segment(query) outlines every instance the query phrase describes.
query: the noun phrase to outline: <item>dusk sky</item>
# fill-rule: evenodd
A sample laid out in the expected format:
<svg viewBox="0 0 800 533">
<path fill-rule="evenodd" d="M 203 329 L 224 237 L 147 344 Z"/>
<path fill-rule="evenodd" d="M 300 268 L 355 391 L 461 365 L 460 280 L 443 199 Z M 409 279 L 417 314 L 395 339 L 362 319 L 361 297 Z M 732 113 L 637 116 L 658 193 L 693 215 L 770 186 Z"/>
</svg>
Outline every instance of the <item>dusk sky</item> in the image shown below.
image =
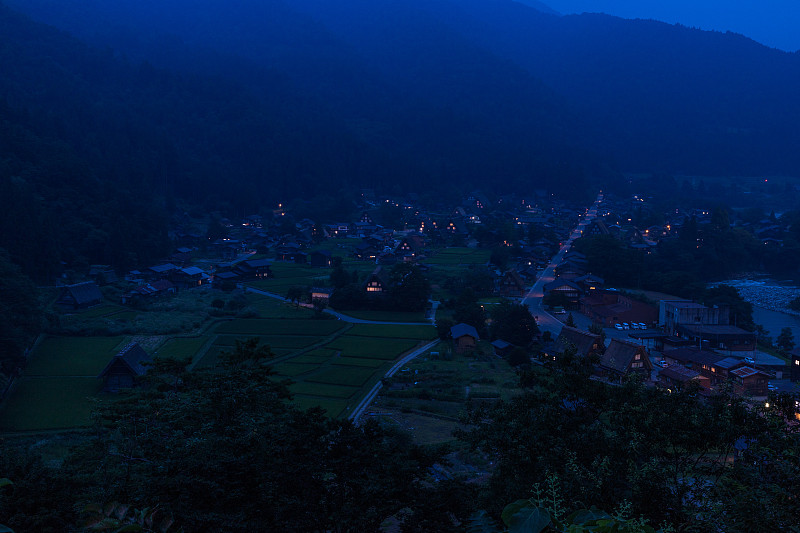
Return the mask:
<svg viewBox="0 0 800 533">
<path fill-rule="evenodd" d="M 708 30 L 729 31 L 740 33 L 768 46 L 789 51 L 800 50 L 800 0 L 738 0 L 732 1 L 690 0 L 544 0 L 544 3 L 563 14 L 587 12 L 602 12 L 625 18 L 649 18 Z"/>
</svg>

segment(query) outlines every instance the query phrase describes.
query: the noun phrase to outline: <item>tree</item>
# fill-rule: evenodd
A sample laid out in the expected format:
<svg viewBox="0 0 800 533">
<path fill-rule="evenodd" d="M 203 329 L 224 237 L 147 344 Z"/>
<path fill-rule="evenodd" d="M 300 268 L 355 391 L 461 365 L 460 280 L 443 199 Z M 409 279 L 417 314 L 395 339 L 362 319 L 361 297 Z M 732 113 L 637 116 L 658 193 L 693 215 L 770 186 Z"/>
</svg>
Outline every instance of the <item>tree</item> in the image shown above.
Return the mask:
<svg viewBox="0 0 800 533">
<path fill-rule="evenodd" d="M 446 340 L 450 339 L 451 333 L 451 328 L 455 325 L 454 321 L 445 318 L 441 318 L 436 320 L 435 326 L 437 330 L 438 337 L 442 340 Z"/>
<path fill-rule="evenodd" d="M 291 286 L 287 291 L 287 295 L 286 297 L 298 307 L 300 302 L 306 298 L 310 292 L 307 288 L 299 286 Z"/>
<path fill-rule="evenodd" d="M 390 274 L 390 278 L 393 282 L 389 297 L 394 308 L 403 311 L 419 311 L 426 308 L 431 291 L 430 284 L 421 271 L 417 266 L 405 263 L 401 263 L 392 268 Z"/>
<path fill-rule="evenodd" d="M 731 322 L 740 327 L 752 331 L 755 327 L 752 314 L 753 310 L 752 305 L 741 297 L 737 289 L 729 285 L 722 284 L 709 288 L 703 293 L 702 300 L 703 304 L 708 307 L 719 306 L 724 306 L 729 308 L 730 318 Z"/>
<path fill-rule="evenodd" d="M 565 325 L 569 327 L 575 328 L 576 324 L 573 316 L 572 313 L 569 313 L 565 322 Z"/>
<path fill-rule="evenodd" d="M 776 344 L 782 351 L 787 352 L 791 351 L 794 348 L 795 344 L 794 338 L 791 327 L 783 327 L 781 331 L 775 342 Z"/>
<path fill-rule="evenodd" d="M 504 300 L 498 305 L 494 306 L 492 313 L 492 324 L 491 328 L 492 338 L 497 339 L 502 339 L 511 344 L 522 347 L 528 346 L 532 341 L 535 335 L 539 334 L 539 329 L 534 318 L 527 305 L 517 304 Z"/>
<path fill-rule="evenodd" d="M 330 280 L 333 286 L 338 289 L 343 287 L 353 282 L 350 274 L 342 267 L 342 258 L 339 256 L 333 256 L 333 269 L 330 275 Z"/>
<path fill-rule="evenodd" d="M 0 374 L 10 376 L 23 364 L 25 351 L 42 329 L 43 313 L 37 297 L 38 293 L 33 283 L 10 259 L 5 250 L 0 249 Z"/>
<path fill-rule="evenodd" d="M 433 463 L 443 458 L 441 450 L 425 450 L 412 444 L 408 436 L 371 422 L 355 427 L 351 422 L 327 418 L 319 408 L 301 412 L 288 403 L 287 383 L 277 378 L 268 364 L 272 353 L 255 339 L 238 342 L 215 369 L 188 372 L 185 386 L 178 391 L 138 390 L 102 408 L 96 443 L 69 464 L 89 472 L 91 465 L 102 464 L 102 474 L 90 482 L 105 494 L 106 501 L 125 501 L 140 507 L 142 502 L 164 502 L 164 510 L 187 530 L 244 531 L 376 531 L 381 521 L 406 506 L 417 507 L 436 488 L 422 483 Z"/>
</svg>

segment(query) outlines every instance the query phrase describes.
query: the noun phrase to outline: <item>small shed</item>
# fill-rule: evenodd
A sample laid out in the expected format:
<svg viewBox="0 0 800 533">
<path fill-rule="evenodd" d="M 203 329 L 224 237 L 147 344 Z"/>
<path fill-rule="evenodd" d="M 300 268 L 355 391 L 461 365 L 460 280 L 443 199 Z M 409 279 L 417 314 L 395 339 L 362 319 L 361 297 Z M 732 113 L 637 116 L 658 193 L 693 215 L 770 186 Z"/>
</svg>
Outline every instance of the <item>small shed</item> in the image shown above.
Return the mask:
<svg viewBox="0 0 800 533">
<path fill-rule="evenodd" d="M 135 387 L 137 379 L 145 374 L 147 369 L 145 363 L 150 362 L 150 357 L 139 344 L 134 342 L 126 346 L 113 357 L 98 377 L 104 381 L 103 390 L 106 392 L 117 392 L 121 389 Z"/>
<path fill-rule="evenodd" d="M 515 346 L 502 339 L 497 339 L 491 343 L 494 348 L 495 355 L 499 357 L 505 357 L 513 350 Z"/>
</svg>

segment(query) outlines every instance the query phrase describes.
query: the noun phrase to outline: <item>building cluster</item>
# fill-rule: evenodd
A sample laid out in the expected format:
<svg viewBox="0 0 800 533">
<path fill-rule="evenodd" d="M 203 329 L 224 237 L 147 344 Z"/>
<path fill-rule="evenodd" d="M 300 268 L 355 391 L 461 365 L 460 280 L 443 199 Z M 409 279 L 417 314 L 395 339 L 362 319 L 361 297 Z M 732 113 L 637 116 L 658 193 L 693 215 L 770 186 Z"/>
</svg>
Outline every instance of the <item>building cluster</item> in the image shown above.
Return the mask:
<svg viewBox="0 0 800 533">
<path fill-rule="evenodd" d="M 491 198 L 478 191 L 467 194 L 455 205 L 423 206 L 414 194 L 402 198 L 377 196 L 371 191 L 362 191 L 359 203 L 353 205 L 353 218 L 345 221 L 294 219 L 291 209 L 283 205 L 264 215 L 249 215 L 237 221 L 218 217 L 209 223 L 193 219 L 187 214 L 176 217 L 170 236 L 176 248 L 159 263 L 143 266 L 121 275 L 111 265 L 93 265 L 82 283 L 64 284 L 63 308 L 74 310 L 96 304 L 100 286 L 125 280 L 130 285 L 120 299 L 126 304 L 146 301 L 183 290 L 209 285 L 224 288 L 272 276 L 273 262 L 288 262 L 322 268 L 332 268 L 335 255 L 349 261 L 363 261 L 386 267 L 403 261 L 422 265 L 438 251 L 453 246 L 507 250 L 501 265 L 485 265 L 493 277 L 495 292 L 508 296 L 519 296 L 536 278 L 538 270 L 544 265 L 578 218 L 579 211 L 556 201 L 544 191 L 535 191 L 528 200 L 514 195 Z"/>
</svg>

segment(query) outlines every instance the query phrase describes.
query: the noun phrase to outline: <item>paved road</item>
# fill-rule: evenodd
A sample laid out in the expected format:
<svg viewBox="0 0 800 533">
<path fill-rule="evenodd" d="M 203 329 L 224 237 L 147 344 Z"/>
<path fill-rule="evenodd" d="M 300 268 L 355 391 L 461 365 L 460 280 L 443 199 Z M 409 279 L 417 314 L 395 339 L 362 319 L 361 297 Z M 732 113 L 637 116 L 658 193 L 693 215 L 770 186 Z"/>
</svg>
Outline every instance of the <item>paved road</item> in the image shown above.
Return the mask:
<svg viewBox="0 0 800 533">
<path fill-rule="evenodd" d="M 357 424 L 359 419 L 377 395 L 382 387 L 382 383 L 380 380 L 359 403 L 347 418 Z M 386 378 L 392 377 L 399 369 L 418 356 L 426 352 L 441 341 L 437 339 L 413 351 L 395 363 L 387 372 L 384 376 Z"/>
<path fill-rule="evenodd" d="M 533 315 L 537 317 L 537 322 L 541 331 L 550 331 L 555 338 L 559 333 L 563 324 L 560 319 L 566 319 L 566 314 L 556 317 L 545 310 L 542 303 L 544 285 L 551 282 L 555 279 L 555 269 L 569 250 L 573 241 L 581 236 L 583 231 L 596 216 L 598 207 L 603 198 L 603 193 L 599 194 L 592 207 L 588 210 L 586 215 L 563 244 L 551 261 L 542 272 L 535 283 L 522 299 L 522 304 L 528 305 Z"/>
</svg>

